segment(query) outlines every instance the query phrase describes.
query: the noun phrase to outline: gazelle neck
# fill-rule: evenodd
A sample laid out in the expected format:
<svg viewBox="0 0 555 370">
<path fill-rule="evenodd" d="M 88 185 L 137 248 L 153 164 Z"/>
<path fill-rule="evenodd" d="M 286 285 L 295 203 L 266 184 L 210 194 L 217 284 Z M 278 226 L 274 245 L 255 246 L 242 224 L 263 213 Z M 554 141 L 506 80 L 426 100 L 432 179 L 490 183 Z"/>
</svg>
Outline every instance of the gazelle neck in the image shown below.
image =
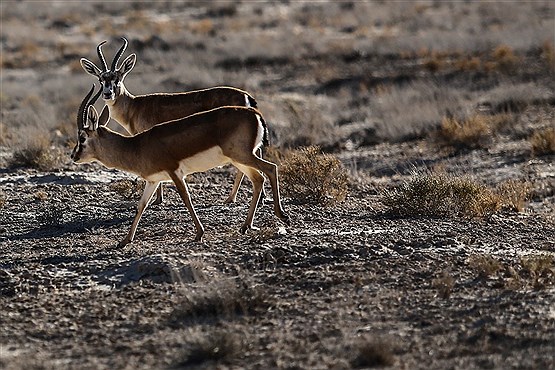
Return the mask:
<svg viewBox="0 0 555 370">
<path fill-rule="evenodd" d="M 106 101 L 106 105 L 107 105 L 110 113 L 110 117 L 115 120 L 126 129 L 130 133 L 134 135 L 135 131 L 132 126 L 133 114 L 134 110 L 133 108 L 135 96 L 128 91 L 123 83 L 121 83 L 120 88 L 120 93 L 116 99 L 110 101 Z"/>
<path fill-rule="evenodd" d="M 138 161 L 138 153 L 135 153 L 133 142 L 133 138 L 123 136 L 104 127 L 100 127 L 97 131 L 98 139 L 95 155 L 96 159 L 108 168 L 115 168 L 129 172 L 135 172 L 130 169 L 136 168 L 135 162 Z"/>
</svg>

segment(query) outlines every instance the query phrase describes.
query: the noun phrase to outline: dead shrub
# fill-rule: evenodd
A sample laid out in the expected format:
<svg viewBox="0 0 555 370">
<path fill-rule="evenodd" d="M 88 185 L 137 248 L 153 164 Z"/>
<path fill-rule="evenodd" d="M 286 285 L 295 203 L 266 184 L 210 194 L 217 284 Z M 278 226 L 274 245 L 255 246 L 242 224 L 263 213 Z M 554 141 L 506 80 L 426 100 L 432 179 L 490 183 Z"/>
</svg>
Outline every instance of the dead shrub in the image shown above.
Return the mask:
<svg viewBox="0 0 555 370">
<path fill-rule="evenodd" d="M 441 275 L 441 276 L 437 278 L 432 281 L 432 286 L 437 290 L 440 297 L 444 299 L 448 299 L 452 293 L 455 283 L 455 279 L 445 270 Z"/>
<path fill-rule="evenodd" d="M 109 185 L 109 189 L 114 192 L 126 199 L 129 200 L 133 198 L 137 195 L 140 195 L 144 189 L 145 181 L 138 179 L 134 181 L 126 179 L 120 180 L 115 181 Z"/>
<path fill-rule="evenodd" d="M 47 171 L 55 169 L 59 164 L 61 160 L 61 152 L 59 149 L 51 147 L 49 139 L 46 137 L 36 137 L 30 140 L 29 140 L 20 147 L 14 150 L 12 157 L 9 161 L 9 166 L 14 167 L 24 167 L 37 169 L 43 171 Z"/>
<path fill-rule="evenodd" d="M 531 255 L 520 258 L 520 264 L 522 268 L 521 276 L 526 277 L 534 289 L 541 289 L 555 284 L 555 258 L 551 255 L 537 254 L 539 255 Z"/>
<path fill-rule="evenodd" d="M 457 150 L 485 148 L 491 142 L 492 128 L 487 117 L 483 115 L 477 115 L 461 121 L 454 118 L 444 117 L 439 130 L 437 134 L 440 144 L 451 147 Z"/>
<path fill-rule="evenodd" d="M 355 345 L 353 357 L 351 360 L 351 365 L 355 368 L 384 367 L 391 366 L 394 364 L 393 345 L 388 341 L 366 337 L 360 337 Z"/>
<path fill-rule="evenodd" d="M 181 294 L 177 306 L 170 315 L 169 322 L 171 326 L 178 327 L 193 320 L 202 320 L 208 318 L 228 318 L 234 315 L 238 315 L 252 313 L 258 308 L 265 305 L 267 296 L 260 286 L 256 285 L 249 279 L 240 276 L 234 279 L 222 279 L 216 280 L 195 286 L 191 286 Z"/>
<path fill-rule="evenodd" d="M 555 154 L 555 128 L 551 127 L 533 133 L 529 140 L 531 144 L 532 150 L 532 154 L 536 156 L 549 155 Z"/>
<path fill-rule="evenodd" d="M 281 162 L 279 173 L 283 191 L 286 196 L 293 198 L 303 203 L 315 203 L 323 205 L 332 205 L 345 199 L 348 192 L 348 175 L 346 170 L 338 159 L 334 155 L 322 153 L 319 147 L 315 146 L 310 146 L 287 152 Z"/>
<path fill-rule="evenodd" d="M 497 194 L 484 185 L 478 183 L 467 177 L 459 177 L 442 173 L 422 173 L 414 172 L 410 180 L 392 190 L 385 190 L 382 197 L 383 204 L 388 208 L 390 213 L 400 216 L 430 216 L 434 217 L 449 216 L 482 217 L 490 215 L 498 210 L 500 206 L 500 200 Z"/>
<path fill-rule="evenodd" d="M 188 368 L 192 366 L 196 366 L 210 362 L 224 362 L 233 358 L 239 354 L 243 348 L 243 339 L 238 335 L 221 329 L 209 333 L 203 336 L 199 336 L 192 339 L 188 344 L 188 348 L 183 356 L 174 366 L 174 368 Z"/>
<path fill-rule="evenodd" d="M 530 288 L 538 290 L 555 285 L 555 259 L 552 255 L 542 254 L 534 254 L 522 257 L 517 261 L 502 262 L 498 258 L 485 254 L 472 255 L 468 260 L 468 264 L 477 274 L 479 278 L 488 280 L 493 278 L 497 283 L 492 287 L 511 289 L 523 289 Z"/>
<path fill-rule="evenodd" d="M 523 181 L 513 180 L 509 180 L 497 186 L 496 192 L 499 196 L 501 204 L 501 208 L 512 211 L 520 212 L 524 209 L 526 202 L 530 197 L 532 189 L 532 187 L 530 183 Z"/>
<path fill-rule="evenodd" d="M 487 278 L 495 275 L 504 268 L 503 264 L 497 259 L 490 255 L 479 254 L 470 257 L 468 261 L 469 266 L 477 273 L 480 278 Z"/>
<path fill-rule="evenodd" d="M 503 44 L 498 46 L 492 51 L 491 55 L 494 60 L 496 68 L 501 71 L 505 72 L 509 72 L 514 71 L 517 66 L 519 62 L 519 58 L 515 54 L 513 49 L 507 45 Z"/>
<path fill-rule="evenodd" d="M 551 70 L 555 70 L 555 48 L 553 44 L 553 43 L 548 40 L 547 40 L 542 44 L 541 51 L 541 56 Z"/>
</svg>

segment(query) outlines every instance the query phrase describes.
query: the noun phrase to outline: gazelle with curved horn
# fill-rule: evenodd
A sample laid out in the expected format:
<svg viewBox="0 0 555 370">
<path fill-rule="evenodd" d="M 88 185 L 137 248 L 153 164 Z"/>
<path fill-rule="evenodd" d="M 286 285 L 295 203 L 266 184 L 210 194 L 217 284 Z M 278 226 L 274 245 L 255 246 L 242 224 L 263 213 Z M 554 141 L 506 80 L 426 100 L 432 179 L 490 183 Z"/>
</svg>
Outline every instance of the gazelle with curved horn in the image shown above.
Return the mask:
<svg viewBox="0 0 555 370">
<path fill-rule="evenodd" d="M 204 233 L 204 229 L 191 202 L 185 176 L 195 172 L 203 172 L 215 167 L 231 163 L 248 176 L 253 185 L 253 194 L 247 217 L 240 230 L 243 233 L 251 229 L 264 181 L 263 173 L 269 178 L 273 195 L 274 212 L 281 220 L 288 224 L 290 219 L 283 210 L 280 200 L 277 165 L 258 157 L 255 153 L 267 138 L 267 131 L 263 117 L 256 109 L 243 107 L 221 107 L 157 125 L 132 137 L 120 135 L 106 127 L 109 117 L 108 110 L 104 108 L 99 118 L 94 105 L 100 94 L 102 89 L 89 101 L 94 89 L 94 84 L 80 106 L 77 120 L 78 142 L 70 155 L 74 162 L 79 163 L 97 161 L 110 168 L 115 168 L 136 174 L 146 180 L 146 185 L 129 232 L 119 245 L 123 246 L 133 241 L 138 223 L 154 192 L 162 181 L 173 181 L 193 220 L 196 230 L 195 241 L 200 241 Z"/>
<path fill-rule="evenodd" d="M 127 48 L 128 41 L 122 37 L 124 43 L 117 52 L 109 68 L 101 48 L 107 41 L 104 41 L 97 46 L 97 53 L 102 65 L 102 70 L 86 58 L 80 60 L 83 69 L 88 73 L 98 78 L 102 87 L 102 97 L 109 110 L 110 116 L 126 129 L 130 134 L 134 135 L 149 129 L 155 125 L 164 122 L 222 106 L 240 106 L 256 108 L 257 104 L 255 99 L 245 91 L 231 87 L 219 87 L 180 93 L 159 93 L 133 96 L 126 88 L 123 82 L 128 73 L 132 70 L 136 62 L 136 55 L 132 54 L 125 58 L 118 69 L 119 60 Z M 236 176 L 232 190 L 225 203 L 235 202 L 238 190 L 244 174 L 239 171 Z M 155 203 L 160 203 L 162 199 L 162 193 L 160 187 Z"/>
</svg>

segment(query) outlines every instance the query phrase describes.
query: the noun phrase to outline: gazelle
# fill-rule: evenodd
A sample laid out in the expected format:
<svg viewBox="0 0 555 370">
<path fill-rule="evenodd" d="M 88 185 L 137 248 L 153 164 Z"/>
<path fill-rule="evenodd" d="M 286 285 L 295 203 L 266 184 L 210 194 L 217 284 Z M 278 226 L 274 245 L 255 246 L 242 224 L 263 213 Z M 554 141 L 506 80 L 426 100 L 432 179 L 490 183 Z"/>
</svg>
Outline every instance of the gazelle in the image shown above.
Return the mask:
<svg viewBox="0 0 555 370">
<path fill-rule="evenodd" d="M 251 229 L 264 181 L 263 173 L 269 178 L 273 195 L 274 212 L 284 223 L 289 224 L 289 218 L 283 210 L 280 200 L 277 165 L 258 157 L 255 153 L 267 138 L 267 131 L 263 117 L 256 109 L 243 107 L 221 107 L 157 125 L 135 136 L 123 136 L 106 127 L 109 117 L 105 108 L 99 117 L 93 105 L 100 95 L 102 89 L 89 101 L 94 89 L 94 85 L 80 105 L 77 119 L 78 141 L 70 156 L 76 164 L 97 161 L 110 168 L 115 168 L 136 174 L 146 180 L 146 185 L 130 230 L 127 235 L 118 245 L 123 246 L 133 241 L 137 225 L 153 194 L 162 181 L 173 181 L 193 220 L 196 230 L 195 241 L 200 241 L 204 233 L 204 229 L 191 202 L 185 176 L 195 172 L 203 172 L 215 167 L 231 163 L 244 173 L 253 183 L 253 194 L 247 217 L 240 230 L 243 233 Z"/>
<path fill-rule="evenodd" d="M 257 104 L 255 99 L 247 92 L 231 87 L 218 87 L 182 93 L 160 93 L 134 96 L 126 88 L 123 82 L 128 73 L 132 70 L 136 62 L 136 54 L 131 54 L 125 59 L 118 68 L 118 63 L 128 44 L 127 40 L 122 37 L 124 43 L 117 52 L 109 69 L 101 48 L 107 41 L 104 41 L 97 46 L 97 53 L 102 65 L 102 70 L 86 58 L 80 60 L 83 69 L 88 73 L 98 78 L 102 87 L 102 97 L 109 110 L 109 115 L 127 130 L 130 134 L 134 135 L 149 129 L 157 124 L 184 117 L 196 113 L 222 106 L 242 106 L 256 108 Z M 235 202 L 238 189 L 243 178 L 243 173 L 238 171 L 230 194 L 224 203 Z M 160 186 L 155 204 L 162 203 L 162 189 Z"/>
</svg>

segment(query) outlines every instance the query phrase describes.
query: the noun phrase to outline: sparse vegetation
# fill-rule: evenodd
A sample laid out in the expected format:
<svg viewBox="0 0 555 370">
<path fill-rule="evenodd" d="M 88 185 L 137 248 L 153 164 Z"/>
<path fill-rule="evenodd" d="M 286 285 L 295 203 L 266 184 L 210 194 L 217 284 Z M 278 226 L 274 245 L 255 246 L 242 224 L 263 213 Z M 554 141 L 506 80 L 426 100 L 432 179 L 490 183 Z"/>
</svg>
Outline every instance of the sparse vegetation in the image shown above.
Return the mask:
<svg viewBox="0 0 555 370">
<path fill-rule="evenodd" d="M 464 120 L 459 120 L 455 118 L 444 117 L 442 121 L 441 126 L 437 134 L 438 140 L 441 145 L 448 146 L 458 150 L 478 149 L 485 148 L 490 144 L 495 134 L 499 129 L 512 120 L 510 114 L 498 114 L 490 116 L 478 114 L 470 117 Z"/>
<path fill-rule="evenodd" d="M 486 254 L 479 254 L 471 257 L 468 261 L 469 266 L 477 273 L 478 278 L 486 280 L 492 279 L 498 283 L 493 286 L 509 289 L 543 289 L 547 287 L 555 285 L 555 259 L 552 255 L 542 254 L 536 254 L 524 256 L 515 262 L 508 261 L 504 262 L 494 256 Z"/>
<path fill-rule="evenodd" d="M 348 184 L 349 180 L 346 170 L 338 159 L 330 154 L 322 153 L 318 147 L 314 146 L 308 147 L 290 151 L 285 154 L 280 167 L 279 173 L 283 191 L 286 196 L 291 197 L 303 203 L 315 203 L 323 205 L 331 205 L 344 200 L 348 192 Z"/>
<path fill-rule="evenodd" d="M 252 313 L 257 309 L 267 304 L 265 294 L 261 286 L 256 286 L 247 277 L 239 277 L 232 279 L 222 279 L 210 281 L 196 286 L 190 286 L 184 287 L 176 306 L 170 316 L 170 325 L 178 327 L 186 323 L 196 320 L 227 318 L 237 315 Z"/>
<path fill-rule="evenodd" d="M 430 216 L 434 217 L 449 216 L 482 217 L 490 215 L 500 208 L 501 201 L 497 194 L 486 186 L 478 183 L 467 177 L 459 177 L 442 173 L 435 173 L 431 172 L 423 173 L 414 172 L 410 179 L 398 188 L 384 191 L 382 200 L 388 209 L 390 213 L 402 216 Z"/>
<path fill-rule="evenodd" d="M 27 142 L 27 144 L 22 147 L 18 148 L 13 152 L 13 156 L 9 162 L 9 166 L 16 167 L 24 167 L 37 169 L 43 171 L 47 171 L 55 169 L 60 164 L 60 150 L 56 148 L 52 148 L 48 139 L 42 138 L 37 138 Z"/>
<path fill-rule="evenodd" d="M 351 363 L 354 368 L 363 368 L 388 367 L 394 365 L 395 361 L 392 349 L 392 344 L 388 341 L 381 339 L 375 339 L 367 336 L 363 336 L 358 339 L 355 345 L 355 352 Z"/>
<path fill-rule="evenodd" d="M 548 155 L 555 154 L 555 128 L 553 127 L 537 131 L 531 136 L 529 140 L 531 144 L 532 148 L 532 154 L 536 156 Z"/>
<path fill-rule="evenodd" d="M 227 331 L 221 330 L 215 330 L 203 336 L 199 336 L 189 341 L 187 348 L 183 357 L 175 364 L 173 368 L 187 368 L 192 366 L 196 366 L 208 363 L 213 363 L 224 362 L 232 359 L 239 355 L 243 347 L 242 338 L 237 335 Z"/>
<path fill-rule="evenodd" d="M 128 200 L 133 198 L 141 194 L 144 189 L 145 184 L 144 180 L 137 179 L 133 181 L 126 179 L 122 179 L 124 180 L 119 180 L 112 182 L 109 186 L 110 191 L 112 191 L 118 194 L 124 198 Z"/>
<path fill-rule="evenodd" d="M 525 181 L 509 180 L 497 186 L 496 192 L 499 196 L 502 208 L 508 210 L 518 212 L 523 211 L 527 200 L 529 200 L 532 189 L 532 185 Z"/>
<path fill-rule="evenodd" d="M 6 1 L 0 1 L 2 20 L 0 151 L 0 348 L 0 365 L 11 369 L 106 368 L 161 369 L 168 368 L 323 369 L 372 368 L 552 368 L 555 337 L 551 312 L 555 247 L 553 153 L 550 139 L 554 110 L 553 1 L 397 1 L 299 2 L 79 1 Z M 141 186 L 134 180 L 107 182 L 125 175 L 95 164 L 75 166 L 68 157 L 76 138 L 75 116 L 82 97 L 94 81 L 79 64 L 81 56 L 99 63 L 95 47 L 106 38 L 104 49 L 110 63 L 123 35 L 130 43 L 121 60 L 135 52 L 138 64 L 126 80 L 131 93 L 176 92 L 228 84 L 251 92 L 267 122 L 272 143 L 284 151 L 278 153 L 282 195 L 286 195 L 283 161 L 297 148 L 316 144 L 321 148 L 295 169 L 293 181 L 302 181 L 300 172 L 306 171 L 308 194 L 281 198 L 292 224 L 285 226 L 275 218 L 268 198 L 256 219 L 260 230 L 241 235 L 237 231 L 246 214 L 251 186 L 241 187 L 237 203 L 221 204 L 235 170 L 228 166 L 190 177 L 191 198 L 207 230 L 204 243 L 192 243 L 190 217 L 177 192 L 169 190 L 162 206 L 149 208 L 143 217 L 136 241 L 122 250 L 114 246 L 131 219 L 135 202 L 121 201 L 137 197 Z M 14 152 L 26 148 L 29 137 L 44 141 L 44 153 L 63 155 L 52 173 L 12 165 Z M 333 192 L 322 197 L 316 184 L 330 180 L 339 161 L 353 170 L 347 179 L 348 197 L 340 184 L 323 187 Z M 447 118 L 456 120 L 443 140 L 436 135 Z M 333 158 L 328 171 L 321 152 Z M 388 193 L 391 207 L 382 202 Z M 248 270 L 248 279 L 236 274 Z"/>
</svg>

